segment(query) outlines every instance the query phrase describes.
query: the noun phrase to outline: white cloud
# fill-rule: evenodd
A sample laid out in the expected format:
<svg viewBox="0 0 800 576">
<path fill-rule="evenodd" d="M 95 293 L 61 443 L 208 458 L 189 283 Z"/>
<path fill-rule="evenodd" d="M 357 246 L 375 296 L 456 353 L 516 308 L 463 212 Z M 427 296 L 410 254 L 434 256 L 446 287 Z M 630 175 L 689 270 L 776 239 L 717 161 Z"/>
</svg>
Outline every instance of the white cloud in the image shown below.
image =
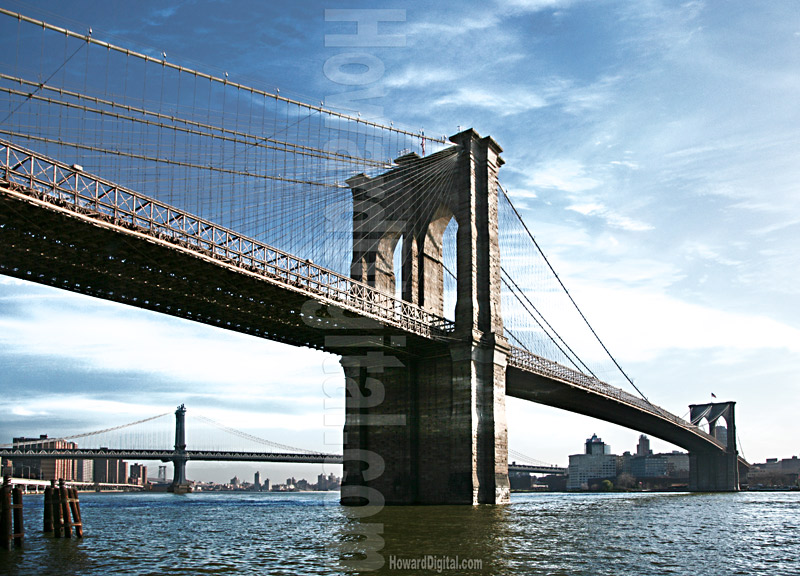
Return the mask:
<svg viewBox="0 0 800 576">
<path fill-rule="evenodd" d="M 583 164 L 575 160 L 569 159 L 559 159 L 549 161 L 528 175 L 528 186 L 536 188 L 546 188 L 559 190 L 572 193 L 583 192 L 594 189 L 602 182 L 588 175 Z"/>
<path fill-rule="evenodd" d="M 615 353 L 626 361 L 637 362 L 652 360 L 672 349 L 690 351 L 713 350 L 742 355 L 765 349 L 785 350 L 795 354 L 800 353 L 800 330 L 769 317 L 756 314 L 746 314 L 711 308 L 681 300 L 662 292 L 631 289 L 619 286 L 591 285 L 583 284 L 572 289 L 590 319 Z"/>
<path fill-rule="evenodd" d="M 25 307 L 20 316 L 0 316 L 0 342 L 8 353 L 60 359 L 90 371 L 99 370 L 126 373 L 159 374 L 161 378 L 190 383 L 194 386 L 226 386 L 231 394 L 263 395 L 267 383 L 290 379 L 297 387 L 309 382 L 311 372 L 295 368 L 308 366 L 309 350 L 277 345 L 258 339 L 187 321 L 177 321 L 158 314 L 128 308 L 65 293 L 55 296 L 24 297 Z M 15 297 L 3 299 L 13 303 Z M 322 364 L 322 353 L 317 366 Z"/>
<path fill-rule="evenodd" d="M 446 20 L 425 20 L 409 22 L 405 30 L 406 34 L 429 41 L 429 39 L 445 39 L 457 36 L 461 37 L 467 33 L 489 29 L 499 24 L 500 20 L 494 12 L 487 11 L 482 14 L 462 17 L 454 21 L 451 13 Z"/>
<path fill-rule="evenodd" d="M 574 0 L 503 0 L 498 3 L 500 9 L 514 9 L 519 11 L 534 12 L 564 8 L 574 3 Z"/>
<path fill-rule="evenodd" d="M 432 106 L 443 107 L 449 107 L 456 106 L 464 108 L 483 108 L 501 116 L 508 116 L 548 106 L 546 100 L 538 94 L 523 88 L 516 88 L 506 89 L 498 87 L 494 90 L 488 90 L 484 88 L 470 87 L 462 87 L 455 91 L 440 97 L 433 102 Z"/>
<path fill-rule="evenodd" d="M 451 82 L 461 77 L 461 72 L 454 68 L 430 67 L 412 66 L 407 67 L 399 72 L 388 75 L 383 81 L 384 85 L 391 88 L 414 88 L 435 86 L 438 84 Z"/>
<path fill-rule="evenodd" d="M 685 242 L 683 248 L 684 253 L 693 258 L 697 258 L 714 262 L 726 266 L 736 266 L 742 264 L 742 262 L 722 256 L 718 251 L 706 244 L 695 241 Z"/>
</svg>

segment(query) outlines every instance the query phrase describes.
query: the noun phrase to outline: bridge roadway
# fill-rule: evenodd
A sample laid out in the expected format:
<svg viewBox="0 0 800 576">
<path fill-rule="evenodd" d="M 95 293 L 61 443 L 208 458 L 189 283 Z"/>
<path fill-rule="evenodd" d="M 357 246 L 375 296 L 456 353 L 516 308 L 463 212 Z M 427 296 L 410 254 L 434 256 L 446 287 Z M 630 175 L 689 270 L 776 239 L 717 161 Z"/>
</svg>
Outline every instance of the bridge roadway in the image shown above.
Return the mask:
<svg viewBox="0 0 800 576">
<path fill-rule="evenodd" d="M 29 450 L 13 449 L 0 449 L 0 458 L 19 459 L 25 458 L 48 459 L 95 459 L 150 460 L 171 461 L 178 455 L 189 461 L 265 462 L 288 463 L 307 463 L 342 464 L 343 458 L 341 454 L 319 453 L 274 453 L 235 451 L 213 451 L 189 450 L 179 453 L 173 450 L 119 449 L 53 449 Z M 509 471 L 516 471 L 543 474 L 566 474 L 566 468 L 554 466 L 521 464 L 509 464 Z"/>
<path fill-rule="evenodd" d="M 160 202 L 12 144 L 0 140 L 0 270 L 2 274 L 192 320 L 272 340 L 343 354 L 357 339 L 401 358 L 438 345 L 444 355 L 455 340 L 453 323 L 371 287 L 251 239 Z M 691 451 L 723 452 L 726 448 L 712 436 L 685 421 L 626 392 L 544 358 L 513 347 L 507 372 L 507 395 L 595 417 L 646 433 Z"/>
</svg>

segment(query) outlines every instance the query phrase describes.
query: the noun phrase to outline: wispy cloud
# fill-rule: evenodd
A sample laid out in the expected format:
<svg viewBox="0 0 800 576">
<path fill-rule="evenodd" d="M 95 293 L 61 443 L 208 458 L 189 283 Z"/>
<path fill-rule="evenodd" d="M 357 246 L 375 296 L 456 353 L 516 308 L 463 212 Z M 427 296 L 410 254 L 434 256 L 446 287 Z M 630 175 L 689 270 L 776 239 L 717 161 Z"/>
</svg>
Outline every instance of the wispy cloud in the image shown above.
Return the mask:
<svg viewBox="0 0 800 576">
<path fill-rule="evenodd" d="M 572 193 L 583 192 L 594 189 L 602 182 L 589 175 L 583 164 L 576 160 L 570 159 L 558 159 L 549 161 L 528 175 L 528 184 L 534 188 L 545 188 L 559 190 Z"/>
<path fill-rule="evenodd" d="M 619 286 L 609 287 L 584 284 L 574 289 L 598 326 L 602 326 L 602 332 L 620 356 L 631 361 L 651 360 L 671 349 L 694 350 L 724 349 L 734 351 L 769 349 L 785 350 L 794 354 L 800 352 L 800 330 L 763 315 L 738 313 L 687 302 L 661 292 L 650 292 L 627 289 Z"/>
<path fill-rule="evenodd" d="M 583 203 L 581 204 L 573 204 L 567 207 L 567 209 L 577 212 L 583 215 L 600 218 L 606 222 L 610 227 L 633 232 L 642 232 L 654 229 L 652 225 L 636 220 L 613 211 L 599 203 Z"/>
<path fill-rule="evenodd" d="M 575 3 L 575 0 L 503 0 L 498 2 L 498 9 L 503 10 L 511 10 L 527 12 L 537 12 L 545 10 L 551 10 L 565 8 Z"/>
<path fill-rule="evenodd" d="M 696 258 L 709 261 L 726 266 L 737 266 L 742 264 L 741 261 L 729 258 L 722 255 L 718 251 L 707 244 L 695 241 L 684 242 L 683 250 L 686 255 L 691 258 Z"/>
<path fill-rule="evenodd" d="M 158 314 L 135 310 L 66 293 L 48 297 L 42 292 L 39 298 L 26 296 L 3 298 L 4 304 L 25 303 L 14 314 L 0 316 L 0 342 L 5 353 L 69 362 L 83 370 L 146 374 L 158 374 L 160 379 L 190 383 L 196 390 L 198 386 L 233 387 L 230 392 L 258 395 L 274 380 L 291 380 L 298 389 L 309 384 L 307 377 L 300 377 L 294 367 L 307 365 L 308 352 L 294 347 L 277 353 L 274 347 L 259 339 L 229 333 L 210 327 L 202 327 L 190 322 L 176 322 Z"/>
<path fill-rule="evenodd" d="M 508 90 L 498 87 L 493 90 L 480 87 L 461 87 L 455 91 L 435 99 L 432 104 L 438 107 L 482 108 L 500 116 L 509 116 L 547 106 L 547 101 L 540 95 L 524 88 L 513 88 Z"/>
<path fill-rule="evenodd" d="M 434 87 L 440 84 L 451 82 L 461 77 L 462 72 L 456 69 L 445 67 L 430 67 L 411 65 L 398 72 L 388 75 L 383 81 L 384 85 L 391 88 L 411 88 Z"/>
</svg>

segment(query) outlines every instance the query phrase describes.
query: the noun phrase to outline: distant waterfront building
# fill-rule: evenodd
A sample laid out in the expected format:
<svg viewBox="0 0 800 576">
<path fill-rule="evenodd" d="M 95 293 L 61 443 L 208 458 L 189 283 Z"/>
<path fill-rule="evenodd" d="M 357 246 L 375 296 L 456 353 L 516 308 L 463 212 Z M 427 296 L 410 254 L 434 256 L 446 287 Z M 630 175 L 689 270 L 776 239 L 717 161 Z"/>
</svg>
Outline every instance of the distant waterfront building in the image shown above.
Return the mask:
<svg viewBox="0 0 800 576">
<path fill-rule="evenodd" d="M 46 480 L 75 480 L 75 464 L 73 460 L 65 459 L 56 459 L 17 457 L 12 460 L 12 476 L 26 478 L 36 478 Z M 40 435 L 40 438 L 32 438 L 20 437 L 12 439 L 12 449 L 45 450 L 72 449 L 77 448 L 77 443 L 59 439 L 48 439 L 48 435 Z"/>
<path fill-rule="evenodd" d="M 143 465 L 137 463 L 130 465 L 129 478 L 129 483 L 143 486 L 147 486 L 148 482 L 147 477 L 147 467 Z"/>
<path fill-rule="evenodd" d="M 748 473 L 748 482 L 750 486 L 770 486 L 777 487 L 798 486 L 798 478 L 800 474 L 800 458 L 793 456 L 793 457 L 780 460 L 776 458 L 769 458 L 763 463 L 753 464 Z"/>
<path fill-rule="evenodd" d="M 256 471 L 254 475 L 254 479 L 253 488 L 254 491 L 260 491 L 262 490 L 262 486 L 260 480 L 260 472 Z"/>
<path fill-rule="evenodd" d="M 789 474 L 796 474 L 800 473 L 800 458 L 793 456 L 793 457 L 780 460 L 776 458 L 768 458 L 765 463 L 753 464 L 753 468 L 764 471 L 777 472 Z"/>
<path fill-rule="evenodd" d="M 591 438 L 586 440 L 584 454 L 570 455 L 568 473 L 567 490 L 575 490 L 588 489 L 592 481 L 606 479 L 615 479 L 618 473 L 618 456 L 611 454 L 610 446 L 606 444 L 594 433 Z"/>
<path fill-rule="evenodd" d="M 631 462 L 631 468 L 630 473 L 638 479 L 649 478 L 666 477 L 667 473 L 667 464 L 665 459 L 659 456 L 650 455 L 648 456 L 638 456 L 633 458 Z"/>
<path fill-rule="evenodd" d="M 340 489 L 341 479 L 332 473 L 330 473 L 327 477 L 323 474 L 319 474 L 318 477 L 317 482 L 315 486 L 315 490 L 320 491 L 327 491 L 336 490 Z"/>
<path fill-rule="evenodd" d="M 114 458 L 101 458 L 94 461 L 93 479 L 95 483 L 123 484 L 127 482 L 127 462 Z"/>
<path fill-rule="evenodd" d="M 640 435 L 635 457 L 626 452 L 627 457 L 623 471 L 630 474 L 639 480 L 659 478 L 689 478 L 689 457 L 687 453 L 676 451 L 669 453 L 654 454 L 650 447 L 650 442 L 646 435 Z"/>
<path fill-rule="evenodd" d="M 666 461 L 667 477 L 684 478 L 689 478 L 689 457 L 688 453 L 678 451 L 674 451 L 670 453 L 660 454 Z"/>
</svg>

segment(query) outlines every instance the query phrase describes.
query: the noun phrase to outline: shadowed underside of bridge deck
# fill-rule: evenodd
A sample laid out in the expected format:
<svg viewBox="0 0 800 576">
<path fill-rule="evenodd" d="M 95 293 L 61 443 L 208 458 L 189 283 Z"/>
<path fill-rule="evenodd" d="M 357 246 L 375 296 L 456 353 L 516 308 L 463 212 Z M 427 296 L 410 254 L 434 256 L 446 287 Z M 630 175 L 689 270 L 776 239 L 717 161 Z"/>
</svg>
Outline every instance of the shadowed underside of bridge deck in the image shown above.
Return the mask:
<svg viewBox="0 0 800 576">
<path fill-rule="evenodd" d="M 690 451 L 709 450 L 716 441 L 697 427 L 689 426 L 676 426 L 675 417 L 667 413 L 659 414 L 655 408 L 650 412 L 623 400 L 606 394 L 602 394 L 581 386 L 536 374 L 518 367 L 510 366 L 506 375 L 506 396 L 523 399 L 614 423 L 664 440 Z"/>
<path fill-rule="evenodd" d="M 398 354 L 411 354 L 422 345 L 428 350 L 437 343 L 414 333 L 368 317 L 357 316 L 344 307 L 326 306 L 324 297 L 314 301 L 301 289 L 293 290 L 289 283 L 274 281 L 191 247 L 184 247 L 128 227 L 81 214 L 0 185 L 0 272 L 6 275 L 199 322 L 280 342 L 341 353 L 340 336 L 346 336 L 348 345 L 354 345 L 353 335 L 370 340 L 370 347 L 377 348 L 379 343 Z"/>
</svg>

